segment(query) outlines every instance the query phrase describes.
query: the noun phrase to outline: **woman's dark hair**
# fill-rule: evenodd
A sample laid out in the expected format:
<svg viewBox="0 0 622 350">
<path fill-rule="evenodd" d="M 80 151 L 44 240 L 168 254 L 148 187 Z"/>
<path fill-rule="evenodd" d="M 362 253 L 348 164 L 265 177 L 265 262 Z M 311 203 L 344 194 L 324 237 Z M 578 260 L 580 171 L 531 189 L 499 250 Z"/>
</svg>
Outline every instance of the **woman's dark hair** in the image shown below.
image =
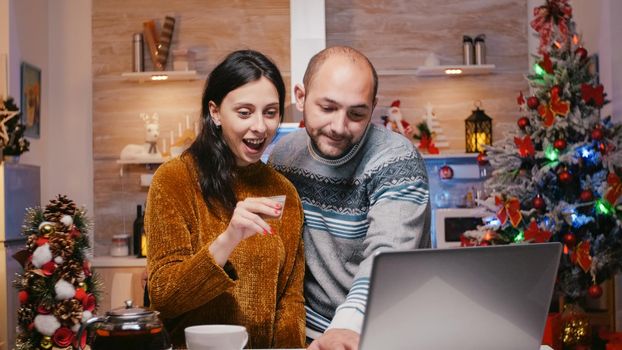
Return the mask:
<svg viewBox="0 0 622 350">
<path fill-rule="evenodd" d="M 202 121 L 201 132 L 186 152 L 190 154 L 197 164 L 199 176 L 199 183 L 204 200 L 209 208 L 213 208 L 216 203 L 221 203 L 228 212 L 233 210 L 237 201 L 232 184 L 234 177 L 235 158 L 222 136 L 222 129 L 214 123 L 209 111 L 209 102 L 211 101 L 219 107 L 228 93 L 246 84 L 260 79 L 264 77 L 273 83 L 279 95 L 279 109 L 281 122 L 284 114 L 285 86 L 280 72 L 274 63 L 260 52 L 249 50 L 240 50 L 229 54 L 208 76 L 203 94 L 201 117 Z"/>
</svg>

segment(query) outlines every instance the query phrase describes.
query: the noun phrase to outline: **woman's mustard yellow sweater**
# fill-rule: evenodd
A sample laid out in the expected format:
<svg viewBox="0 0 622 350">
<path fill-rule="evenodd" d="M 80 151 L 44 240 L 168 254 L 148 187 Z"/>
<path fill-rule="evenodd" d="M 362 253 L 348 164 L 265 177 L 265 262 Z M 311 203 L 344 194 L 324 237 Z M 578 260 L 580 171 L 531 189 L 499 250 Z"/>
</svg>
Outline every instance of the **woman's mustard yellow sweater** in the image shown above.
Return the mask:
<svg viewBox="0 0 622 350">
<path fill-rule="evenodd" d="M 274 235 L 257 234 L 243 241 L 234 249 L 223 269 L 216 264 L 208 249 L 213 240 L 227 228 L 230 218 L 221 207 L 214 211 L 208 210 L 200 190 L 195 163 L 189 155 L 164 163 L 155 173 L 149 190 L 145 218 L 145 230 L 148 242 L 148 286 L 152 308 L 159 311 L 175 347 L 185 346 L 184 328 L 191 325 L 208 324 L 233 324 L 245 326 L 249 334 L 248 348 L 304 348 L 305 315 L 303 294 L 304 254 L 301 232 L 303 218 L 300 200 L 292 184 L 273 169 L 261 163 L 237 168 L 234 188 L 238 201 L 251 197 L 262 197 L 286 194 L 286 201 L 280 224 L 273 224 Z"/>
</svg>

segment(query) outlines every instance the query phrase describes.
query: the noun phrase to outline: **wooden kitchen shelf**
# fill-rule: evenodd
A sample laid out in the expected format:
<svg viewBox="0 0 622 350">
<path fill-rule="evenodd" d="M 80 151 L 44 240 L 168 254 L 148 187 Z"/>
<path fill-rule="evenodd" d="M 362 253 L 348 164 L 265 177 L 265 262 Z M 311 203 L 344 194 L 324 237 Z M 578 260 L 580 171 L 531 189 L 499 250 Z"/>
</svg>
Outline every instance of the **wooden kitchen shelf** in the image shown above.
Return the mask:
<svg viewBox="0 0 622 350">
<path fill-rule="evenodd" d="M 122 73 L 121 75 L 125 80 L 138 82 L 141 83 L 147 81 L 161 82 L 168 81 L 181 81 L 202 80 L 206 78 L 206 76 L 198 74 L 194 69 L 189 71 L 156 71 L 134 72 L 130 72 Z"/>
<path fill-rule="evenodd" d="M 491 74 L 495 70 L 496 66 L 493 64 L 489 64 L 485 65 L 451 65 L 429 66 L 421 66 L 416 69 L 415 75 L 420 76 L 455 76 L 474 75 L 478 75 Z"/>
</svg>

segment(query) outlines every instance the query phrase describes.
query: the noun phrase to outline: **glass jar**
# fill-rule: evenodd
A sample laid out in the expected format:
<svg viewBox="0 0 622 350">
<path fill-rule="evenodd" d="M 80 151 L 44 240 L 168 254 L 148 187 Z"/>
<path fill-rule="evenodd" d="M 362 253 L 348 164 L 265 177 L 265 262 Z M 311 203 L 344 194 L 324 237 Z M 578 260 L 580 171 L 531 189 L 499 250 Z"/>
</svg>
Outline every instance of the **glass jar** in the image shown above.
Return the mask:
<svg viewBox="0 0 622 350">
<path fill-rule="evenodd" d="M 113 235 L 112 240 L 110 251 L 111 256 L 129 256 L 129 234 L 119 234 L 117 235 Z"/>
</svg>

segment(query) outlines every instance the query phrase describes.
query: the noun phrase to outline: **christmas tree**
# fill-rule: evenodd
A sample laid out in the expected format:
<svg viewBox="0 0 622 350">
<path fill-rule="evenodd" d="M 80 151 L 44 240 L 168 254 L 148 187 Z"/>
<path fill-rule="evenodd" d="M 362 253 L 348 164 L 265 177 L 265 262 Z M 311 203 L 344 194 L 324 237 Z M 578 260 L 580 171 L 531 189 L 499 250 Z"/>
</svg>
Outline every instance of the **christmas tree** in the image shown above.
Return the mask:
<svg viewBox="0 0 622 350">
<path fill-rule="evenodd" d="M 535 8 L 531 25 L 539 35 L 540 43 L 533 74 L 527 76 L 531 93 L 526 99 L 521 92 L 518 98 L 517 128 L 509 133 L 505 139 L 486 150 L 493 170 L 492 176 L 486 183 L 486 188 L 492 195 L 484 204 L 495 212 L 494 218 L 477 230 L 466 232 L 462 238 L 465 245 L 477 245 L 556 241 L 563 243 L 564 249 L 558 273 L 557 291 L 571 301 L 586 295 L 597 298 L 603 293 L 600 284 L 622 269 L 622 207 L 618 204 L 622 193 L 622 128 L 611 121 L 611 117 L 601 118 L 600 111 L 607 102 L 592 61 L 576 32 L 570 5 L 564 0 L 547 0 L 545 5 Z"/>
<path fill-rule="evenodd" d="M 18 329 L 16 345 L 17 350 L 38 349 L 69 349 L 78 342 L 76 335 L 82 323 L 93 317 L 98 305 L 99 283 L 92 271 L 86 254 L 89 249 L 88 231 L 89 225 L 84 208 L 77 208 L 73 201 L 62 195 L 58 195 L 43 210 L 39 207 L 27 209 L 21 233 L 27 238 L 26 249 L 16 253 L 15 258 L 24 266 L 24 272 L 16 278 L 13 285 L 17 288 L 20 305 L 18 309 Z M 79 339 L 83 344 L 86 339 Z"/>
</svg>

